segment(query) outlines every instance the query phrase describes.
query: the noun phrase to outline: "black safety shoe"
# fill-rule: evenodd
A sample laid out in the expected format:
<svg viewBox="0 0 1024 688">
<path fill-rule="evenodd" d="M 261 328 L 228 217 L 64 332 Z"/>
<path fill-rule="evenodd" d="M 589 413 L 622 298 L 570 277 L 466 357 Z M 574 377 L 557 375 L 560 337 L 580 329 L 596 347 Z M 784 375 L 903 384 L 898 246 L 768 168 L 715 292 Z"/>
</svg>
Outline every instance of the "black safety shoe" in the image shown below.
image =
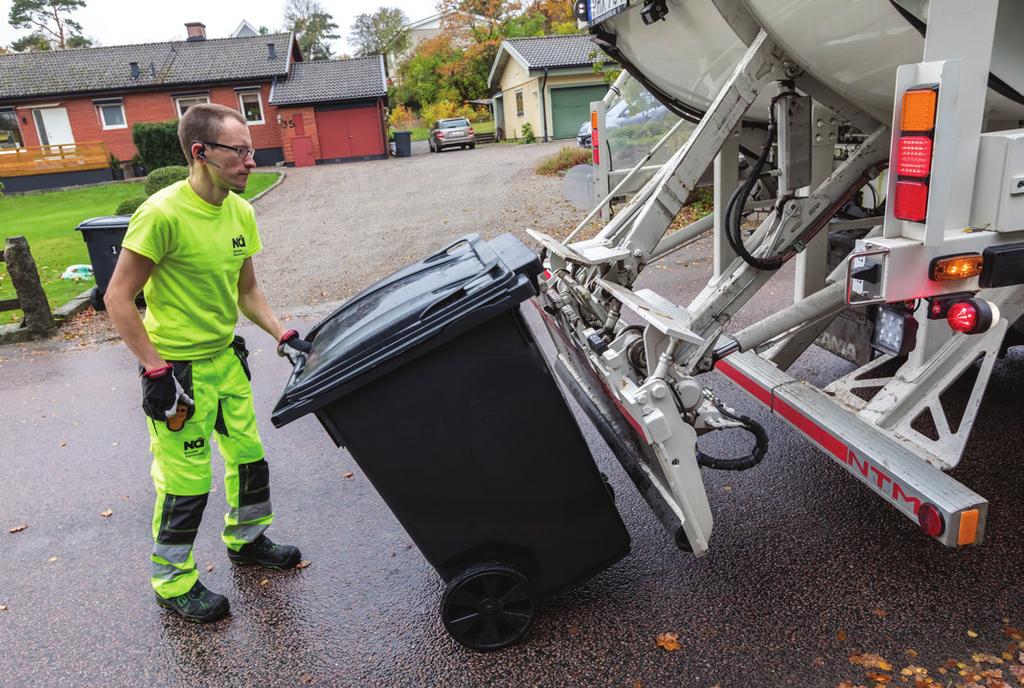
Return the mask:
<svg viewBox="0 0 1024 688">
<path fill-rule="evenodd" d="M 226 597 L 206 589 L 198 580 L 187 593 L 171 598 L 163 598 L 156 594 L 156 601 L 160 606 L 171 610 L 187 620 L 200 623 L 212 622 L 225 616 L 229 610 L 229 603 Z"/>
<path fill-rule="evenodd" d="M 283 569 L 295 567 L 300 561 L 302 555 L 297 547 L 289 545 L 277 545 L 264 535 L 260 535 L 254 542 L 244 545 L 238 552 L 228 548 L 229 559 L 235 564 L 244 565 L 256 564 L 266 567 Z"/>
</svg>

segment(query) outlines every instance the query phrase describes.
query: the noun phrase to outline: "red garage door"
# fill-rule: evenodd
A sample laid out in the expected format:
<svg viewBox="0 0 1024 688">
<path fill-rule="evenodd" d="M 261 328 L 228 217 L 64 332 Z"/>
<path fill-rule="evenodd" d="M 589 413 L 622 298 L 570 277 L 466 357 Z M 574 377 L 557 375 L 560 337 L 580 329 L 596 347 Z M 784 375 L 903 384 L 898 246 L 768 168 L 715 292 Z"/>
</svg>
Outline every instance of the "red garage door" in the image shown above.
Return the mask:
<svg viewBox="0 0 1024 688">
<path fill-rule="evenodd" d="M 380 113 L 376 106 L 361 107 L 326 110 L 317 110 L 315 114 L 322 159 L 353 158 L 385 154 L 384 148 Z"/>
</svg>

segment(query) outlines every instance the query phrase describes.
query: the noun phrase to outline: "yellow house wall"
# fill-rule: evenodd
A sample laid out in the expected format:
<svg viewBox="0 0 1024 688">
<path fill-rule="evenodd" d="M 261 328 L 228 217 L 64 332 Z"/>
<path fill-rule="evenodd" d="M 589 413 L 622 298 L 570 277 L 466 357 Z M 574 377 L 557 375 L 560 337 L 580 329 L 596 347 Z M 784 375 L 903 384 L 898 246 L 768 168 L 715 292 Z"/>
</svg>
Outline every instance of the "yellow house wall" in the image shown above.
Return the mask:
<svg viewBox="0 0 1024 688">
<path fill-rule="evenodd" d="M 502 94 L 505 134 L 506 138 L 520 138 L 522 134 L 522 124 L 529 122 L 538 140 L 543 140 L 545 128 L 541 112 L 540 85 L 543 77 L 538 75 L 531 76 L 514 58 L 509 58 L 502 73 L 499 83 Z M 551 88 L 605 84 L 602 76 L 591 73 L 580 74 L 549 74 L 544 91 L 544 111 L 549 137 L 554 130 L 551 103 Z M 515 93 L 521 88 L 523 92 L 524 113 L 521 117 L 517 114 Z"/>
</svg>

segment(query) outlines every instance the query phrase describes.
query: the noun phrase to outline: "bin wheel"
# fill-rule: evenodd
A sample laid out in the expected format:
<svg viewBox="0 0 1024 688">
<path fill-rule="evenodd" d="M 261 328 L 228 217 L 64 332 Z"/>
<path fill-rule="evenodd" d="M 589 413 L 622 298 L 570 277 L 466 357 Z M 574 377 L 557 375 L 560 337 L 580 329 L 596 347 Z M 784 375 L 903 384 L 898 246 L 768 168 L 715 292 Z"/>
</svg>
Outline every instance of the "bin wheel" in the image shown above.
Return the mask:
<svg viewBox="0 0 1024 688">
<path fill-rule="evenodd" d="M 536 597 L 528 578 L 516 569 L 498 564 L 484 564 L 467 569 L 448 583 L 441 604 L 442 620 L 450 636 L 464 646 L 479 651 L 490 651 L 503 648 L 520 640 L 532 625 L 536 611 Z"/>
<path fill-rule="evenodd" d="M 102 296 L 99 292 L 98 287 L 93 287 L 89 295 L 89 301 L 94 310 L 101 312 L 105 310 L 105 304 Z"/>
</svg>

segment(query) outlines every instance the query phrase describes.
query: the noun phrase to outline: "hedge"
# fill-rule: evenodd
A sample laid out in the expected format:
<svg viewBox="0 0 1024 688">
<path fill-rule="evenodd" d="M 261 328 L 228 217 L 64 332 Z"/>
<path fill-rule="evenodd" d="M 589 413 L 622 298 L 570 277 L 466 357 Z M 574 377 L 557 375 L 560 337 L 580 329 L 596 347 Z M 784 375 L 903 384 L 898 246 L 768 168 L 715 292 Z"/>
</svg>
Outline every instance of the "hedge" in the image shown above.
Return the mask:
<svg viewBox="0 0 1024 688">
<path fill-rule="evenodd" d="M 136 123 L 132 130 L 132 138 L 143 164 L 150 170 L 170 166 L 178 166 L 187 164 L 178 139 L 178 122 L 174 120 L 164 122 L 146 123 Z"/>
<path fill-rule="evenodd" d="M 139 206 L 146 200 L 146 196 L 138 196 L 136 197 L 123 200 L 118 206 L 115 212 L 115 215 L 132 215 Z"/>
<path fill-rule="evenodd" d="M 186 179 L 189 175 L 189 171 L 188 167 L 177 165 L 155 169 L 147 175 L 144 187 L 146 195 L 151 195 L 164 188 L 178 181 Z"/>
</svg>

